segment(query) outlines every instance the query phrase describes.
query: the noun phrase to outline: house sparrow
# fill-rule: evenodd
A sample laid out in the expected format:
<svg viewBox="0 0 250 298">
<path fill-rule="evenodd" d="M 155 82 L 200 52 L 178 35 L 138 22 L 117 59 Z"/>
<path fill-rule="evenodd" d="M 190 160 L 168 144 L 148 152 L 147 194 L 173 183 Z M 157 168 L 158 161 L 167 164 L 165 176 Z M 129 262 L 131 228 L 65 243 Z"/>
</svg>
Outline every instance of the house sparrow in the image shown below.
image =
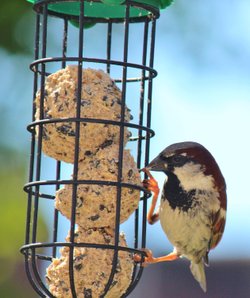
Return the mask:
<svg viewBox="0 0 250 298">
<path fill-rule="evenodd" d="M 154 258 L 151 251 L 146 250 L 146 256 L 144 260 L 144 265 L 165 261 L 171 261 L 183 256 L 191 261 L 190 269 L 194 277 L 199 283 L 202 289 L 206 292 L 206 280 L 204 268 L 204 264 L 208 266 L 208 254 L 210 250 L 216 247 L 222 236 L 225 227 L 226 207 L 226 184 L 221 172 L 215 160 L 208 150 L 198 143 L 192 142 L 181 142 L 169 146 L 165 149 L 142 170 L 150 177 L 143 182 L 146 189 L 153 192 L 152 204 L 147 216 L 148 222 L 153 225 L 159 218 L 162 227 L 168 238 L 174 247 L 173 252 L 163 257 Z M 165 173 L 167 177 L 164 183 L 159 210 L 154 212 L 159 192 L 157 183 L 149 171 L 160 171 Z"/>
</svg>

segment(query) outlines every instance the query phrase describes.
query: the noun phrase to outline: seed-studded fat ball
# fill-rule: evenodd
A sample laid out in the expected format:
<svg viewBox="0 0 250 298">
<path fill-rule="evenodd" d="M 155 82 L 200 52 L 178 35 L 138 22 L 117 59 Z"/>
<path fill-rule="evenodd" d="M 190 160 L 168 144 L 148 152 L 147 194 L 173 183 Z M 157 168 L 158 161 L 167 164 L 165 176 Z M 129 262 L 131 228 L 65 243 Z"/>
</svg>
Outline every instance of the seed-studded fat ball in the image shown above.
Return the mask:
<svg viewBox="0 0 250 298">
<path fill-rule="evenodd" d="M 43 140 L 42 145 L 42 149 L 45 154 L 57 160 L 73 163 L 74 159 L 76 130 L 76 123 L 72 120 L 65 120 L 68 118 L 76 118 L 76 114 L 78 86 L 78 66 L 69 66 L 52 74 L 47 77 L 45 84 L 43 103 L 43 116 L 40 115 L 41 91 L 38 91 L 35 101 L 36 107 L 36 120 L 47 119 L 52 122 L 55 119 L 61 119 L 57 122 L 44 124 L 41 131 Z M 89 69 L 82 69 L 82 85 L 80 107 L 80 118 L 86 118 L 117 121 L 121 121 L 121 92 L 109 75 L 100 70 Z M 104 148 L 113 144 L 118 144 L 120 136 L 120 126 L 115 124 L 83 122 L 80 125 L 79 152 L 79 160 L 83 159 L 86 154 L 95 154 L 100 148 Z M 129 122 L 132 117 L 127 107 L 125 107 L 125 122 Z M 124 133 L 124 146 L 131 135 L 125 126 Z M 35 130 L 39 133 L 38 125 Z"/>
<path fill-rule="evenodd" d="M 111 272 L 114 253 L 113 249 L 106 249 L 79 246 L 74 248 L 73 261 L 75 290 L 78 298 L 99 298 L 103 293 Z M 65 246 L 61 248 L 61 256 L 52 260 L 52 262 L 47 269 L 46 279 L 51 293 L 58 298 L 72 298 L 69 276 L 69 247 Z M 116 272 L 114 276 L 113 281 L 109 290 L 105 297 L 112 298 L 122 297 L 122 295 L 127 289 L 131 281 L 134 262 L 130 253 L 129 252 L 120 250 L 118 253 L 118 260 L 116 268 Z M 81 228 L 76 231 L 75 236 L 75 241 L 78 243 L 90 243 L 112 245 L 114 244 L 114 231 L 109 228 L 90 229 L 86 230 Z M 127 246 L 124 234 L 121 234 L 119 240 L 119 245 L 127 248 Z M 69 237 L 65 240 L 69 242 Z"/>
<path fill-rule="evenodd" d="M 79 184 L 77 188 L 76 205 L 76 223 L 82 227 L 86 228 L 97 227 L 115 227 L 116 209 L 117 185 Z M 113 145 L 107 148 L 99 150 L 94 156 L 86 156 L 78 165 L 78 180 L 117 181 L 119 158 L 119 145 Z M 120 222 L 123 222 L 137 209 L 140 198 L 140 190 L 130 187 L 122 186 L 121 193 L 121 203 Z M 122 182 L 134 185 L 141 186 L 141 179 L 134 159 L 129 150 L 124 149 L 123 155 L 122 176 Z M 71 215 L 72 197 L 72 184 L 67 184 L 56 192 L 55 207 L 65 216 L 70 219 Z"/>
</svg>

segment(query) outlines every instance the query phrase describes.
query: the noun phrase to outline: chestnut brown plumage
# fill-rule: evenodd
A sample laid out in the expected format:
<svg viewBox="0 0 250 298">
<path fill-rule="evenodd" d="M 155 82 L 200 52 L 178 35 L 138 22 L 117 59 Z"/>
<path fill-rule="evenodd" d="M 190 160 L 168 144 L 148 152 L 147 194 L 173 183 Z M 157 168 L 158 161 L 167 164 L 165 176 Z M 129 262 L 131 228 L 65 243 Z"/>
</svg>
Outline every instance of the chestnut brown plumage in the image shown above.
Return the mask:
<svg viewBox="0 0 250 298">
<path fill-rule="evenodd" d="M 142 170 L 148 174 L 149 179 L 143 181 L 145 188 L 154 193 L 152 204 L 148 213 L 148 223 L 153 224 L 160 218 L 161 225 L 168 238 L 174 247 L 174 251 L 166 256 L 155 258 L 153 257 L 151 251 L 147 250 L 147 256 L 144 261 L 145 266 L 147 264 L 173 260 L 183 256 L 190 260 L 191 264 L 190 268 L 193 275 L 200 284 L 203 290 L 206 291 L 206 280 L 204 268 L 204 264 L 208 264 L 208 254 L 211 249 L 216 247 L 222 236 L 225 225 L 227 199 L 226 196 L 226 185 L 222 174 L 214 158 L 208 150 L 203 146 L 195 142 L 181 142 L 169 146 L 165 149 Z M 154 212 L 159 191 L 158 185 L 149 171 L 159 171 L 164 172 L 167 176 L 162 190 L 160 207 L 158 211 Z"/>
</svg>

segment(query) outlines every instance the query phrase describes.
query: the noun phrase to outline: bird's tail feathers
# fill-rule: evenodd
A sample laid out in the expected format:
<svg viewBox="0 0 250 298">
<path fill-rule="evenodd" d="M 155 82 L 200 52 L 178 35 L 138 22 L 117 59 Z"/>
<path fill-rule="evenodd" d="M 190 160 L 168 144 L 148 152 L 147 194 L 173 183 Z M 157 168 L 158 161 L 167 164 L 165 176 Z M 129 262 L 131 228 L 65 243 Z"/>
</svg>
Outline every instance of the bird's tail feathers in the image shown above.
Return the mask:
<svg viewBox="0 0 250 298">
<path fill-rule="evenodd" d="M 199 283 L 204 292 L 206 292 L 206 278 L 205 273 L 203 260 L 202 260 L 198 263 L 194 263 L 192 260 L 190 267 L 190 269 L 194 277 Z"/>
</svg>

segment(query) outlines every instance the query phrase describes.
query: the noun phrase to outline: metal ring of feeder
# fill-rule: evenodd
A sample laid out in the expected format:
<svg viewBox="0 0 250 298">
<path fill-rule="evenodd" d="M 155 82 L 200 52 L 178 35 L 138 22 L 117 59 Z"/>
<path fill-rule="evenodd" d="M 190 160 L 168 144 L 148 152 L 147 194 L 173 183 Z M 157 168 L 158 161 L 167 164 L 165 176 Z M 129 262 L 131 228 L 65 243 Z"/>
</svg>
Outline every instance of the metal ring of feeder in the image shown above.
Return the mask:
<svg viewBox="0 0 250 298">
<path fill-rule="evenodd" d="M 143 187 L 129 183 L 103 180 L 78 180 L 75 182 L 72 180 L 47 180 L 45 181 L 35 181 L 28 183 L 25 184 L 23 190 L 24 188 L 24 191 L 33 195 L 37 195 L 40 198 L 52 199 L 52 201 L 55 197 L 55 196 L 47 194 L 40 192 L 38 194 L 34 191 L 32 191 L 32 187 L 42 186 L 51 185 L 58 185 L 56 186 L 63 185 L 71 185 L 75 184 L 79 185 L 83 184 L 90 185 L 100 185 L 113 186 L 117 186 L 129 188 L 138 190 L 143 191 L 150 196 L 150 193 L 143 188 Z M 144 195 L 141 199 L 145 199 Z"/>
<path fill-rule="evenodd" d="M 130 68 L 146 71 L 150 74 L 145 76 L 143 79 L 141 77 L 135 78 L 130 78 L 126 79 L 126 82 L 138 82 L 143 80 L 147 80 L 155 78 L 157 75 L 157 71 L 153 68 L 138 64 L 132 63 L 113 60 L 102 59 L 96 58 L 89 58 L 85 57 L 80 59 L 77 57 L 47 57 L 49 58 L 44 58 L 33 61 L 30 65 L 30 69 L 34 72 L 37 73 L 42 74 L 42 70 L 37 69 L 37 65 L 41 65 L 45 63 L 60 62 L 66 62 L 70 61 L 79 62 L 79 61 L 84 62 L 90 62 L 102 64 L 116 65 L 125 67 Z M 113 80 L 116 82 L 122 82 L 122 78 L 118 78 Z M 43 75 L 48 76 L 52 73 L 45 72 Z"/>
</svg>

